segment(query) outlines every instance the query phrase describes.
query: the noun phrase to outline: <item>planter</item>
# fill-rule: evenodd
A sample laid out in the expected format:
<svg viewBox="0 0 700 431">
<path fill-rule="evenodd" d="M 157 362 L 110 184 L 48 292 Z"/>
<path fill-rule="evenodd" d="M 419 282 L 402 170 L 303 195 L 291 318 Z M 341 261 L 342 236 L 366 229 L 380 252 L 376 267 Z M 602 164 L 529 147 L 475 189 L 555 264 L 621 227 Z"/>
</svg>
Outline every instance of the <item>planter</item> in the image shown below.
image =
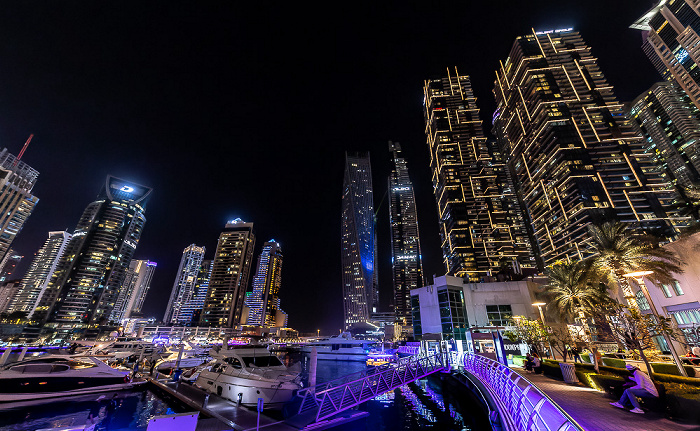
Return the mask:
<svg viewBox="0 0 700 431">
<path fill-rule="evenodd" d="M 565 383 L 578 383 L 579 381 L 575 371 L 575 366 L 573 363 L 569 363 L 559 362 L 559 366 L 561 370 L 563 379 Z"/>
</svg>

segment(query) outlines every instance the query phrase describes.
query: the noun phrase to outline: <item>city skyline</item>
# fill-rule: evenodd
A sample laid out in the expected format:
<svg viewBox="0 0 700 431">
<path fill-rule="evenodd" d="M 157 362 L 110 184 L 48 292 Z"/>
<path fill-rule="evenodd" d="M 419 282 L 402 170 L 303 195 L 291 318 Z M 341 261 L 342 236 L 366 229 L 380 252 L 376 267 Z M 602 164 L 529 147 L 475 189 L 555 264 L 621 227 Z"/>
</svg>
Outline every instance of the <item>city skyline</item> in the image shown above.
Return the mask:
<svg viewBox="0 0 700 431">
<path fill-rule="evenodd" d="M 299 17 L 310 33 L 292 31 L 289 17 L 298 17 L 289 6 L 244 10 L 231 6 L 168 9 L 142 5 L 137 20 L 126 6 L 105 11 L 90 5 L 87 9 L 13 6 L 13 19 L 4 18 L 0 31 L 5 41 L 0 74 L 5 80 L 0 117 L 0 138 L 14 155 L 30 133 L 36 134 L 23 160 L 42 173 L 34 191 L 41 200 L 13 246 L 24 257 L 22 274 L 49 232 L 72 228 L 86 202 L 94 198 L 97 183 L 109 173 L 153 187 L 148 223 L 135 257 L 159 262 L 151 293 L 166 300 L 147 299 L 146 313 L 162 317 L 183 248 L 194 242 L 213 250 L 223 222 L 237 217 L 255 221 L 261 237 L 274 237 L 285 245 L 285 286 L 281 296 L 292 326 L 308 332 L 341 328 L 340 264 L 337 251 L 340 173 L 344 151 L 370 150 L 373 156 L 377 222 L 380 287 L 389 286 L 391 275 L 387 202 L 381 203 L 390 161 L 383 161 L 388 138 L 400 141 L 412 173 L 420 221 L 426 277 L 443 273 L 435 212 L 420 108 L 422 80 L 442 76 L 451 64 L 472 77 L 484 121 L 495 109 L 490 87 L 498 61 L 504 59 L 515 36 L 529 31 L 573 27 L 581 31 L 621 100 L 632 100 L 659 78 L 642 51 L 639 31 L 626 28 L 652 5 L 622 5 L 592 2 L 584 5 L 548 5 L 537 3 L 507 8 L 486 5 L 428 6 L 400 9 L 376 5 L 370 18 L 351 12 L 326 24 Z M 497 20 L 515 19 L 518 25 L 495 33 L 485 27 L 473 31 L 462 26 L 463 17 L 477 15 L 496 26 Z M 349 84 L 343 100 L 316 90 L 335 86 L 339 81 Z M 270 25 L 292 36 L 262 35 L 259 29 Z M 357 39 L 357 22 L 365 23 L 371 32 Z M 197 176 L 176 174 L 176 167 L 202 171 Z M 418 41 L 415 33 L 426 21 L 432 24 Z M 287 75 L 280 73 L 282 63 L 297 64 Z M 319 311 L 313 319 L 304 315 L 308 306 Z M 276 174 L 256 174 L 258 166 Z M 93 26 L 81 26 L 88 15 Z M 604 5 L 605 15 L 592 12 Z M 345 127 L 346 120 L 353 120 L 355 127 Z M 269 86 L 280 79 L 284 85 Z M 23 25 L 31 17 L 34 25 Z"/>
</svg>

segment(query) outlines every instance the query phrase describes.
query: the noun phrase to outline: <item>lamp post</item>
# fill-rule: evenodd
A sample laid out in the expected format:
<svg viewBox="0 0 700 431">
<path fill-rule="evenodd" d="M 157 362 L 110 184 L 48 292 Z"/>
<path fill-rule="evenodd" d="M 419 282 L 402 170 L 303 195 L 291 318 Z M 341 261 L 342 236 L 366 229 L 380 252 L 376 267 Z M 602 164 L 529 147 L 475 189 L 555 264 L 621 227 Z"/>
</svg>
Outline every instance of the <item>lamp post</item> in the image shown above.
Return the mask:
<svg viewBox="0 0 700 431">
<path fill-rule="evenodd" d="M 542 306 L 546 305 L 546 303 L 542 302 L 537 302 L 532 304 L 532 305 L 537 307 L 539 311 L 542 327 L 543 330 L 546 334 L 547 332 L 545 324 L 545 320 L 542 308 Z M 551 346 L 551 344 L 548 340 L 549 350 L 551 353 L 553 358 L 556 360 L 556 357 L 554 356 L 554 352 Z"/>
<path fill-rule="evenodd" d="M 644 281 L 643 277 L 653 274 L 653 271 L 638 271 L 624 274 L 624 277 L 634 279 L 640 287 L 643 294 L 648 302 L 650 308 L 656 319 L 657 323 L 661 324 L 661 319 L 653 302 Z M 687 377 L 687 374 L 676 351 L 671 339 L 665 331 L 662 331 L 662 335 L 670 350 L 675 364 L 679 371 L 681 376 Z"/>
</svg>

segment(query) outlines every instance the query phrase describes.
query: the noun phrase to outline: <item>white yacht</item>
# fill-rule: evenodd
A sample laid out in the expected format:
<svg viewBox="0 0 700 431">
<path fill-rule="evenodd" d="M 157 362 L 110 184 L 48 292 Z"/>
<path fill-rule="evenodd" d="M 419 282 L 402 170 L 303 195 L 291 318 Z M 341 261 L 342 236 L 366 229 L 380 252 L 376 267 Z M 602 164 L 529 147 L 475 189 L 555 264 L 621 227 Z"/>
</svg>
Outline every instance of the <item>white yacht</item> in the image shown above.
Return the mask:
<svg viewBox="0 0 700 431">
<path fill-rule="evenodd" d="M 199 372 L 195 385 L 231 401 L 238 402 L 246 406 L 256 406 L 259 398 L 264 398 L 264 407 L 281 408 L 283 404 L 291 400 L 297 390 L 301 388 L 299 370 L 288 369 L 278 358 L 261 345 L 250 345 L 234 347 L 211 352 L 215 360 Z"/>
<path fill-rule="evenodd" d="M 197 346 L 189 346 L 189 348 L 184 349 L 180 358 L 180 367 L 181 369 L 197 367 L 211 361 L 212 357 L 208 353 Z M 156 368 L 159 372 L 163 372 L 169 369 L 174 369 L 177 365 L 177 360 L 180 355 L 179 348 L 166 350 L 165 354 L 161 355 L 161 359 L 156 364 Z"/>
<path fill-rule="evenodd" d="M 11 402 L 86 394 L 97 392 L 120 390 L 130 388 L 135 385 L 130 383 L 128 374 L 112 368 L 97 358 L 71 355 L 47 355 L 11 364 L 0 369 L 0 402 Z"/>
<path fill-rule="evenodd" d="M 364 340 L 354 339 L 350 333 L 345 332 L 339 335 L 330 337 L 307 343 L 301 349 L 302 353 L 310 354 L 314 346 L 317 351 L 317 360 L 323 360 L 352 361 L 364 362 L 367 360 L 367 356 L 371 349 L 377 342 L 372 340 Z"/>
</svg>

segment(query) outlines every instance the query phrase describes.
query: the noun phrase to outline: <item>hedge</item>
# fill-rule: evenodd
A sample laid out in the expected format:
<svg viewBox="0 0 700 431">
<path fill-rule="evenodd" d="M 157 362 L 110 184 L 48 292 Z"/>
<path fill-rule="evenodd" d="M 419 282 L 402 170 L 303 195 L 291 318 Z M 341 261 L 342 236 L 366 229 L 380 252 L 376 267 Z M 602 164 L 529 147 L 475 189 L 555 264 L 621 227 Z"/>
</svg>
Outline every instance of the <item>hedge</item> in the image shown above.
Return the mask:
<svg viewBox="0 0 700 431">
<path fill-rule="evenodd" d="M 678 369 L 675 364 L 669 363 L 651 363 L 652 370 L 656 374 L 664 374 L 680 376 Z M 695 371 L 693 367 L 688 365 L 684 365 L 684 368 L 689 377 L 695 377 Z"/>
<path fill-rule="evenodd" d="M 557 361 L 552 361 L 546 360 L 548 361 L 542 361 L 542 373 L 546 376 L 561 380 L 563 380 L 563 375 L 560 367 L 559 366 Z"/>
<path fill-rule="evenodd" d="M 616 368 L 620 368 L 624 369 L 626 364 L 624 360 L 616 358 L 608 357 L 602 357 L 602 361 L 603 365 Z"/>
<path fill-rule="evenodd" d="M 685 384 L 693 386 L 700 387 L 700 379 L 696 378 L 689 377 L 685 377 L 676 375 L 653 373 L 653 378 L 658 382 L 665 382 Z"/>
</svg>

